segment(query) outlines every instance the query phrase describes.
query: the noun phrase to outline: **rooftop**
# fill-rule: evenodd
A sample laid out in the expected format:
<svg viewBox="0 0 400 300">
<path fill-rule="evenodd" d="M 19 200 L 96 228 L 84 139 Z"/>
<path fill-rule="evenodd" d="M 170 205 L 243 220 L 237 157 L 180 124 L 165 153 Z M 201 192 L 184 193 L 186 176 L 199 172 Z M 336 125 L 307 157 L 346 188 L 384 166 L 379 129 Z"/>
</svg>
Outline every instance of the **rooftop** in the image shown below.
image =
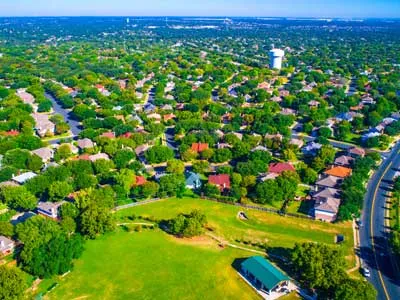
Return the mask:
<svg viewBox="0 0 400 300">
<path fill-rule="evenodd" d="M 254 256 L 249 258 L 242 262 L 241 266 L 253 275 L 259 280 L 260 280 L 265 287 L 271 290 L 277 286 L 281 282 L 289 280 L 289 277 L 272 264 L 267 260 L 260 256 Z"/>
</svg>

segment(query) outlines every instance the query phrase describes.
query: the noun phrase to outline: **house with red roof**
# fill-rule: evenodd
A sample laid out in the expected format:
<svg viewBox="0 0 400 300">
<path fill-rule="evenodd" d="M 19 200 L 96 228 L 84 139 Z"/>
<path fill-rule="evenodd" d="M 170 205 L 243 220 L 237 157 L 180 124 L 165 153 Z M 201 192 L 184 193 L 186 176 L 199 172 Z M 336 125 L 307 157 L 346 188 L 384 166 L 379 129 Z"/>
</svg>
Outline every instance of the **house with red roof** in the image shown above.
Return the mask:
<svg viewBox="0 0 400 300">
<path fill-rule="evenodd" d="M 211 184 L 215 185 L 221 190 L 219 191 L 230 190 L 230 178 L 228 174 L 220 174 L 216 175 L 210 175 L 208 178 L 208 183 Z"/>
<path fill-rule="evenodd" d="M 295 169 L 292 164 L 288 163 L 283 163 L 280 162 L 276 163 L 271 163 L 269 166 L 269 172 L 272 173 L 280 174 L 285 171 L 295 171 Z"/>
<path fill-rule="evenodd" d="M 195 153 L 200 153 L 204 151 L 205 150 L 209 149 L 209 145 L 206 143 L 193 143 L 191 147 L 191 150 L 197 152 Z"/>
<path fill-rule="evenodd" d="M 141 176 L 136 176 L 135 179 L 135 184 L 136 186 L 140 186 L 144 185 L 147 181 L 145 177 Z"/>
</svg>

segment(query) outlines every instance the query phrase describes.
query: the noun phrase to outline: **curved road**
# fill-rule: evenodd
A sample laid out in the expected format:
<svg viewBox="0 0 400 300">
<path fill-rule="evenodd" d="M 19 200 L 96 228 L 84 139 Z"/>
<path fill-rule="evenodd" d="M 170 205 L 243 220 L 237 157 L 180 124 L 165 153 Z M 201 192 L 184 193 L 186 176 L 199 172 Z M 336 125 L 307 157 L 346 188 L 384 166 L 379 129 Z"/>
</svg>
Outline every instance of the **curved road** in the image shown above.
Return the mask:
<svg viewBox="0 0 400 300">
<path fill-rule="evenodd" d="M 389 212 L 387 206 L 390 202 L 389 195 L 396 172 L 400 171 L 400 143 L 397 143 L 387 157 L 381 164 L 372 177 L 368 184 L 367 191 L 365 198 L 363 213 L 361 218 L 362 224 L 360 231 L 360 254 L 362 265 L 370 270 L 371 275 L 369 280 L 378 291 L 378 299 L 386 300 L 389 299 L 400 299 L 400 293 L 399 272 L 397 264 L 392 257 L 388 242 L 389 218 L 386 216 Z"/>
<path fill-rule="evenodd" d="M 45 97 L 52 102 L 52 105 L 54 112 L 63 116 L 65 121 L 69 123 L 71 134 L 72 132 L 73 137 L 76 137 L 81 131 L 81 126 L 79 122 L 72 117 L 72 113 L 61 106 L 53 96 L 47 93 L 45 93 Z"/>
</svg>

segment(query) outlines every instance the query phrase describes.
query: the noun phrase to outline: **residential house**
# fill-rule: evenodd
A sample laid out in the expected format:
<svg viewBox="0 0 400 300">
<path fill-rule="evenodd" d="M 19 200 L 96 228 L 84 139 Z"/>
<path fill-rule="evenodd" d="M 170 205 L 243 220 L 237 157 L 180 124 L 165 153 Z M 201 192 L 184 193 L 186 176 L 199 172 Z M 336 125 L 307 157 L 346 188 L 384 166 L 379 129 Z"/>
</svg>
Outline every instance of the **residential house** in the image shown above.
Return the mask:
<svg viewBox="0 0 400 300">
<path fill-rule="evenodd" d="M 315 156 L 319 153 L 317 152 L 322 148 L 322 144 L 317 143 L 313 142 L 309 142 L 307 145 L 302 148 L 302 152 L 304 155 Z"/>
<path fill-rule="evenodd" d="M 353 147 L 349 149 L 348 152 L 349 155 L 355 158 L 360 157 L 364 157 L 366 153 L 364 149 L 357 147 Z"/>
<path fill-rule="evenodd" d="M 148 117 L 146 118 L 150 119 L 154 119 L 154 120 L 159 122 L 160 120 L 161 122 L 161 115 L 157 113 L 153 113 L 146 116 Z"/>
<path fill-rule="evenodd" d="M 59 211 L 61 206 L 63 205 L 64 201 L 59 201 L 61 202 L 39 202 L 36 209 L 37 209 L 37 213 L 46 217 L 48 217 L 54 219 L 58 219 L 59 217 Z"/>
<path fill-rule="evenodd" d="M 93 148 L 94 148 L 94 144 L 90 139 L 86 138 L 82 139 L 77 140 L 77 144 L 79 149 L 82 150 Z"/>
<path fill-rule="evenodd" d="M 340 198 L 340 193 L 342 192 L 338 189 L 327 187 L 326 187 L 316 192 L 313 196 L 314 199 L 317 200 L 327 198 Z"/>
<path fill-rule="evenodd" d="M 135 176 L 135 186 L 140 186 L 144 185 L 147 181 L 145 177 L 143 176 Z"/>
<path fill-rule="evenodd" d="M 241 263 L 241 272 L 248 281 L 256 290 L 271 296 L 275 293 L 278 295 L 278 291 L 289 286 L 290 278 L 286 275 L 279 269 L 267 260 L 261 256 L 254 256 L 246 259 Z"/>
<path fill-rule="evenodd" d="M 280 174 L 285 171 L 295 171 L 295 169 L 292 164 L 288 163 L 283 163 L 279 162 L 277 163 L 270 163 L 268 171 L 270 172 L 268 173 L 273 173 Z"/>
<path fill-rule="evenodd" d="M 13 176 L 12 179 L 15 182 L 19 184 L 23 184 L 29 180 L 37 176 L 37 174 L 32 172 L 28 172 L 21 174 L 17 176 Z"/>
<path fill-rule="evenodd" d="M 15 246 L 15 242 L 12 240 L 4 236 L 1 236 L 0 234 L 0 254 L 4 256 L 11 254 L 14 250 Z"/>
<path fill-rule="evenodd" d="M 163 116 L 163 118 L 164 122 L 168 122 L 167 121 L 175 119 L 176 116 L 175 115 L 171 113 L 172 114 L 167 114 Z"/>
<path fill-rule="evenodd" d="M 139 156 L 143 155 L 145 151 L 146 151 L 150 148 L 148 144 L 144 144 L 142 145 L 141 145 L 135 148 L 135 152 L 137 156 Z"/>
<path fill-rule="evenodd" d="M 90 161 L 95 162 L 97 160 L 101 159 L 108 160 L 110 159 L 108 155 L 105 153 L 97 153 L 99 154 L 90 155 L 89 158 Z"/>
<path fill-rule="evenodd" d="M 353 157 L 345 155 L 340 155 L 342 156 L 337 157 L 334 162 L 335 165 L 343 166 L 348 167 L 352 165 L 355 159 Z"/>
<path fill-rule="evenodd" d="M 343 182 L 343 178 L 337 177 L 330 175 L 329 175 L 320 179 L 315 183 L 317 191 L 322 189 L 329 188 L 333 188 L 337 189 L 342 183 Z"/>
<path fill-rule="evenodd" d="M 299 149 L 303 147 L 304 143 L 303 140 L 294 138 L 292 138 L 291 140 L 290 138 L 289 144 L 292 145 L 297 146 Z"/>
<path fill-rule="evenodd" d="M 46 147 L 42 147 L 44 148 L 41 148 L 31 151 L 31 153 L 36 155 L 41 158 L 44 163 L 46 163 L 53 159 L 54 155 L 54 150 Z"/>
<path fill-rule="evenodd" d="M 185 180 L 186 188 L 191 189 L 199 189 L 202 185 L 201 179 L 199 174 L 192 172 L 185 172 L 185 174 L 186 182 Z"/>
<path fill-rule="evenodd" d="M 329 198 L 321 198 L 315 201 L 315 202 L 313 210 L 313 214 L 315 219 L 328 222 L 332 222 L 336 220 L 341 200 L 338 198 L 331 198 L 327 197 Z"/>
<path fill-rule="evenodd" d="M 26 104 L 30 104 L 28 105 L 34 106 L 35 102 L 35 100 L 34 96 L 27 92 L 26 93 L 26 89 L 18 89 L 17 92 L 17 96 Z"/>
<path fill-rule="evenodd" d="M 220 174 L 216 175 L 210 175 L 208 178 L 208 183 L 211 184 L 216 185 L 220 190 L 222 192 L 226 190 L 230 190 L 231 185 L 230 184 L 230 178 L 228 174 Z"/>
<path fill-rule="evenodd" d="M 209 149 L 209 147 L 208 143 L 193 143 L 191 147 L 191 150 L 197 153 L 200 153 L 204 151 L 205 150 Z"/>
<path fill-rule="evenodd" d="M 45 135 L 47 134 L 54 134 L 55 130 L 55 124 L 50 121 L 49 119 L 49 115 L 47 114 L 34 113 L 32 116 L 34 118 L 35 122 L 35 130 L 37 134 L 41 137 L 47 136 Z"/>
<path fill-rule="evenodd" d="M 324 174 L 342 178 L 345 178 L 352 175 L 352 169 L 350 168 L 345 167 L 341 166 L 335 166 L 325 171 Z"/>
<path fill-rule="evenodd" d="M 105 132 L 101 134 L 100 137 L 104 138 L 113 139 L 115 138 L 115 133 L 113 132 Z"/>
</svg>

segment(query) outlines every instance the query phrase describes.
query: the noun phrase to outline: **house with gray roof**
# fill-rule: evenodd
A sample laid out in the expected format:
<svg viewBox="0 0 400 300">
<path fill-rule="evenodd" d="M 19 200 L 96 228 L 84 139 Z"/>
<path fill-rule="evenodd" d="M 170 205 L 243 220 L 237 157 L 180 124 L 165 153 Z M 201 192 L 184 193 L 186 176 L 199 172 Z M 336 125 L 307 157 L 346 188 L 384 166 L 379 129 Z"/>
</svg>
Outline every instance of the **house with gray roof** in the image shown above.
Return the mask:
<svg viewBox="0 0 400 300">
<path fill-rule="evenodd" d="M 24 173 L 17 176 L 13 176 L 12 179 L 15 182 L 19 184 L 23 184 L 29 180 L 37 176 L 37 174 L 30 171 L 25 173 Z"/>
<path fill-rule="evenodd" d="M 5 256 L 12 253 L 15 247 L 15 242 L 12 240 L 4 236 L 0 236 L 0 253 Z"/>
<path fill-rule="evenodd" d="M 41 158 L 43 163 L 49 162 L 52 158 L 53 160 L 54 154 L 54 150 L 50 148 L 46 147 L 42 147 L 44 148 L 41 148 L 31 151 L 31 153 L 36 155 Z"/>
<path fill-rule="evenodd" d="M 37 213 L 46 217 L 48 217 L 54 219 L 58 219 L 59 217 L 59 210 L 63 203 L 65 203 L 65 201 L 61 201 L 59 202 L 39 202 L 37 206 Z"/>
<path fill-rule="evenodd" d="M 78 148 L 82 150 L 92 148 L 94 147 L 94 143 L 89 139 L 87 138 L 83 138 L 85 139 L 81 139 L 77 140 L 77 144 Z"/>
<path fill-rule="evenodd" d="M 185 183 L 187 188 L 192 189 L 197 189 L 201 187 L 202 185 L 201 179 L 199 174 L 192 172 L 185 172 L 185 176 L 186 180 Z"/>
</svg>

